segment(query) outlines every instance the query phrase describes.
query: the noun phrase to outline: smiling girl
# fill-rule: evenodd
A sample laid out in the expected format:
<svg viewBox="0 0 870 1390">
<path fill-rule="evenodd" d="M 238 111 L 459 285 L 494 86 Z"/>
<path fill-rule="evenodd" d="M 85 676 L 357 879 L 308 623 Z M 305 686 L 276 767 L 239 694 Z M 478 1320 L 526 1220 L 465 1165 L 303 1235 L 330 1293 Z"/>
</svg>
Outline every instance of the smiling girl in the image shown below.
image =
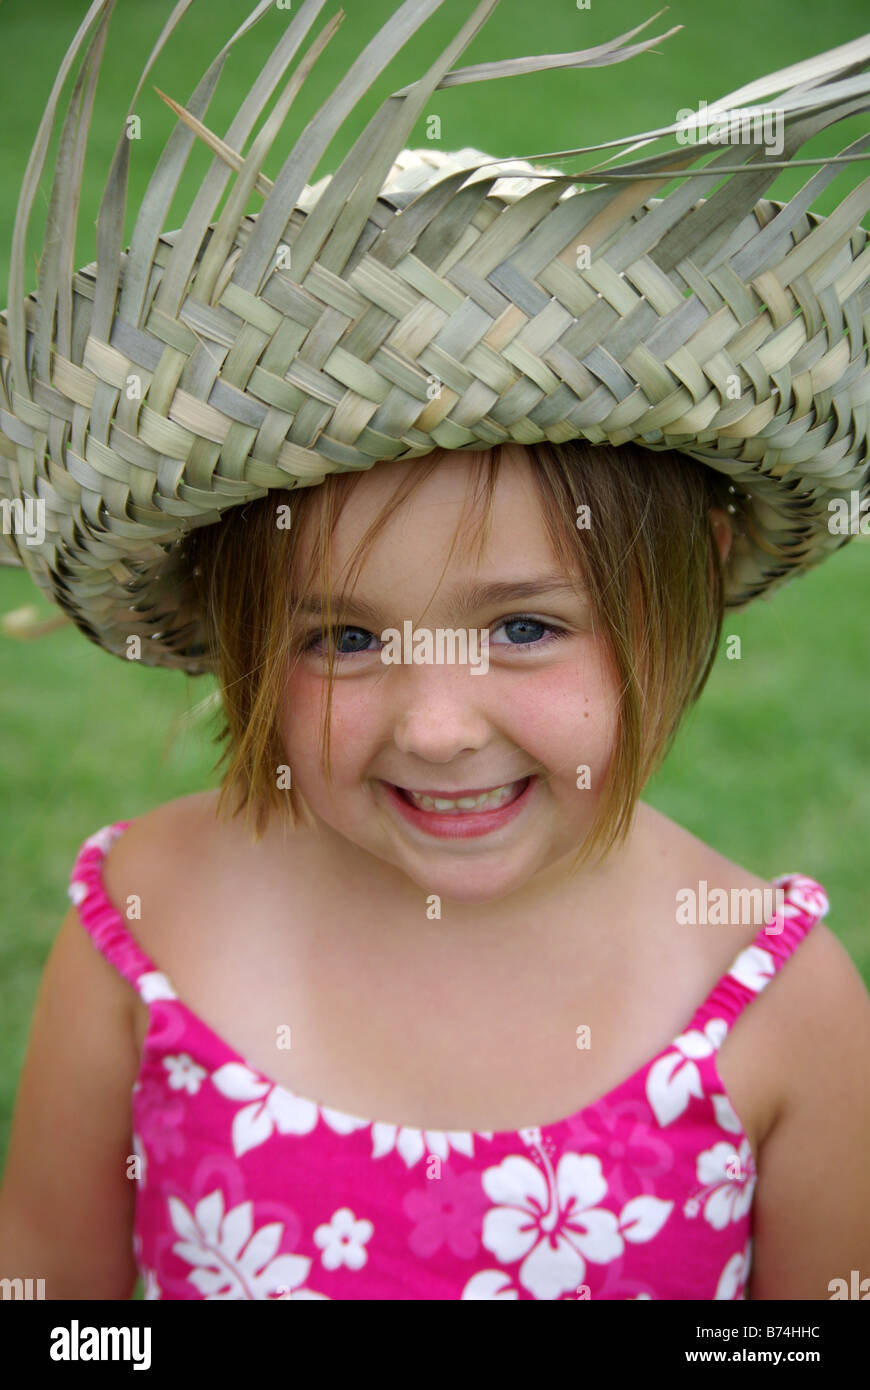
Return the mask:
<svg viewBox="0 0 870 1390">
<path fill-rule="evenodd" d="M 851 222 L 817 223 L 732 181 L 695 208 L 683 188 L 649 204 L 649 167 L 627 185 L 596 169 L 585 192 L 524 165 L 503 180 L 466 175 L 486 162 L 398 149 L 444 72 L 463 82 L 507 74 L 512 64 L 450 68 L 495 0 L 486 0 L 424 78 L 389 99 L 410 104 L 388 139 L 378 116 L 332 178 L 294 192 L 316 154 L 312 121 L 253 220 L 233 198 L 199 243 L 195 218 L 176 235 L 152 238 L 194 133 L 253 190 L 268 140 L 243 159 L 244 121 L 219 142 L 203 124 L 208 73 L 189 101 L 123 258 L 111 180 L 97 232 L 101 259 L 53 303 L 66 243 L 54 236 L 42 264 L 39 313 L 16 298 L 3 325 L 6 482 L 33 475 L 56 511 L 45 554 L 16 550 L 87 636 L 112 653 L 217 676 L 224 718 L 221 785 L 105 825 L 82 842 L 69 879 L 72 904 L 44 969 L 0 1200 L 0 1277 L 39 1269 L 49 1297 L 128 1298 L 140 1274 L 147 1299 L 818 1299 L 870 1260 L 870 1001 L 858 971 L 827 926 L 824 887 L 801 872 L 765 878 L 729 860 L 640 799 L 711 673 L 726 609 L 739 608 L 835 550 L 826 502 L 868 482 L 861 443 L 868 354 L 849 356 L 867 274 L 866 235 Z M 840 111 L 825 85 L 849 69 L 853 99 L 870 43 L 833 53 L 788 74 L 797 110 Z M 384 660 L 389 633 L 406 625 L 434 636 L 486 634 L 488 661 Z M 437 3 L 408 0 L 347 74 L 359 85 Z M 685 925 L 686 895 L 758 905 L 776 889 L 778 908 Z M 266 66 L 273 87 L 320 4 L 308 0 Z M 621 61 L 625 36 L 592 52 L 524 60 L 532 67 Z M 122 278 L 121 309 L 105 286 L 106 265 Z M 808 398 L 826 437 L 803 435 Z M 54 307 L 59 344 L 42 379 Z M 757 84 L 759 97 L 788 85 L 777 73 Z"/>
</svg>

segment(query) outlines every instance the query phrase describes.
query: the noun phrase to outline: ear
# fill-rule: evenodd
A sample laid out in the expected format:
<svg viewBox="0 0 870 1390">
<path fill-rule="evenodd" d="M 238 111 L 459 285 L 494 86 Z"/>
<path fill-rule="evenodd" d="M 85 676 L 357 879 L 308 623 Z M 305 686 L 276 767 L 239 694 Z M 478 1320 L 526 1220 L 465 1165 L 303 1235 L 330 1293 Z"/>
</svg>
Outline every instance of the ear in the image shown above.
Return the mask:
<svg viewBox="0 0 870 1390">
<path fill-rule="evenodd" d="M 715 507 L 708 510 L 723 565 L 730 551 L 733 533 L 728 513 L 722 508 Z"/>
</svg>

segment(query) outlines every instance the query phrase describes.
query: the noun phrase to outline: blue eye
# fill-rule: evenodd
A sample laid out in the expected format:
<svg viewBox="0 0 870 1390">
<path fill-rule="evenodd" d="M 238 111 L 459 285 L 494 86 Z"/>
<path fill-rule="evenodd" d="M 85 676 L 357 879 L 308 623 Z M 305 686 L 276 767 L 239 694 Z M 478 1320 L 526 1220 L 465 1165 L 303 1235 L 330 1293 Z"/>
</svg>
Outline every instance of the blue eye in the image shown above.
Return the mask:
<svg viewBox="0 0 870 1390">
<path fill-rule="evenodd" d="M 326 635 L 336 657 L 345 657 L 357 654 L 371 654 L 373 649 L 367 644 L 378 639 L 368 630 L 355 626 L 345 625 L 328 629 Z M 499 621 L 494 627 L 516 628 L 521 627 L 551 634 L 543 640 L 537 640 L 534 636 L 518 642 L 509 641 L 506 645 L 520 650 L 546 646 L 569 635 L 566 630 L 528 615 L 520 615 Z M 304 644 L 304 652 L 323 656 L 322 637 L 319 630 L 310 634 Z M 356 644 L 344 651 L 340 650 L 341 644 L 348 641 Z"/>
<path fill-rule="evenodd" d="M 350 626 L 327 628 L 326 635 L 330 645 L 335 646 L 335 656 L 346 656 L 366 650 L 366 642 L 373 639 L 373 635 L 363 628 Z M 357 645 L 347 652 L 339 651 L 337 646 L 335 637 L 335 633 L 361 635 L 362 645 Z M 304 651 L 316 653 L 318 649 L 322 655 L 322 638 L 319 629 L 316 633 L 310 634 L 304 645 Z M 339 637 L 338 642 L 348 640 L 345 638 Z"/>
<path fill-rule="evenodd" d="M 510 645 L 522 648 L 539 647 L 548 645 L 550 641 L 561 639 L 567 635 L 564 629 L 559 628 L 530 616 L 521 615 L 500 621 L 497 627 L 503 626 L 507 628 L 524 627 L 550 632 L 551 636 L 543 641 L 528 640 L 515 643 L 511 641 Z"/>
</svg>

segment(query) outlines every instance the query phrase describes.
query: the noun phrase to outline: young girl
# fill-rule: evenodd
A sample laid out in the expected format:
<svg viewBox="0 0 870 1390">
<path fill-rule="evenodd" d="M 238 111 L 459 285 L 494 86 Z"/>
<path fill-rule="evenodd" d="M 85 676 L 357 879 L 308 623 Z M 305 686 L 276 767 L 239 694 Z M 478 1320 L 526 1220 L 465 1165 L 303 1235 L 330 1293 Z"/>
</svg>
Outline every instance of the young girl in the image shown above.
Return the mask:
<svg viewBox="0 0 870 1390">
<path fill-rule="evenodd" d="M 224 461 L 211 480 L 226 513 L 153 556 L 139 494 L 117 535 L 142 592 L 119 613 L 108 602 L 122 565 L 76 590 L 71 564 L 64 605 L 90 637 L 121 655 L 118 633 L 145 633 L 153 663 L 216 671 L 225 712 L 223 785 L 104 826 L 84 840 L 69 877 L 71 902 L 41 982 L 0 1199 L 0 1278 L 43 1272 L 47 1297 L 128 1298 L 140 1273 L 148 1299 L 827 1299 L 852 1270 L 870 1271 L 870 1188 L 867 1175 L 870 1003 L 860 975 L 822 918 L 829 907 L 822 886 L 799 872 L 766 879 L 727 859 L 639 799 L 710 674 L 726 610 L 822 557 L 825 522 L 788 512 L 782 473 L 753 472 L 753 490 L 727 482 L 748 467 L 711 467 L 660 437 L 659 448 L 579 437 L 423 448 L 421 429 L 463 420 L 451 387 L 397 430 L 411 456 L 370 455 L 387 428 L 389 390 L 356 433 L 371 457 L 338 474 L 341 431 L 376 371 L 401 377 L 400 352 L 434 340 L 444 372 L 475 335 L 473 309 L 439 339 L 401 298 L 388 256 L 358 259 L 348 287 L 336 270 L 275 272 L 258 312 L 247 289 L 214 301 L 251 315 L 225 363 L 227 385 L 205 389 L 184 502 L 205 488 L 209 448 Z M 249 371 L 249 401 L 284 392 L 301 430 L 322 410 L 327 374 L 354 376 L 316 450 L 289 436 L 297 483 L 281 485 L 252 450 L 253 502 L 226 504 L 244 413 L 235 375 L 244 340 L 262 358 L 304 313 L 303 283 L 329 303 L 320 349 L 270 381 Z M 116 502 L 107 456 L 153 451 L 165 381 L 155 354 L 146 384 L 153 413 L 117 401 L 120 422 L 88 465 L 70 444 L 70 475 Z M 192 425 L 189 390 L 203 365 L 184 325 L 221 342 L 218 315 L 190 300 L 178 318 L 141 318 L 193 366 L 163 415 L 164 483 L 174 431 Z M 530 387 L 541 342 L 514 340 L 519 307 L 506 308 L 475 360 L 491 394 L 498 352 L 525 371 L 512 400 Z M 475 257 L 449 281 L 444 264 L 472 224 L 430 239 L 426 256 L 444 277 L 442 303 L 479 273 L 496 203 L 476 193 Z M 146 349 L 119 318 L 101 359 L 93 343 L 83 357 L 105 389 Z M 379 352 L 343 331 L 364 282 L 371 296 L 366 330 L 387 314 L 402 327 Z M 548 360 L 589 401 L 585 372 L 610 373 L 600 354 L 573 368 L 554 346 Z M 622 294 L 600 262 L 596 337 L 616 350 L 603 310 Z M 514 415 L 468 384 L 484 433 Z M 652 301 L 667 298 L 651 264 L 631 271 Z M 290 220 L 294 233 L 325 208 L 328 188 Z M 378 224 L 402 238 L 402 220 L 379 202 Z M 758 544 L 781 502 L 780 545 Z M 322 357 L 340 318 L 346 356 Z M 467 305 L 507 291 L 507 271 Z M 425 161 L 405 151 L 396 166 L 419 174 Z M 212 410 L 232 419 L 219 449 Z M 404 267 L 419 288 L 427 274 L 423 259 Z M 95 387 L 92 420 L 109 399 Z M 260 412 L 260 441 L 275 425 Z"/>
</svg>

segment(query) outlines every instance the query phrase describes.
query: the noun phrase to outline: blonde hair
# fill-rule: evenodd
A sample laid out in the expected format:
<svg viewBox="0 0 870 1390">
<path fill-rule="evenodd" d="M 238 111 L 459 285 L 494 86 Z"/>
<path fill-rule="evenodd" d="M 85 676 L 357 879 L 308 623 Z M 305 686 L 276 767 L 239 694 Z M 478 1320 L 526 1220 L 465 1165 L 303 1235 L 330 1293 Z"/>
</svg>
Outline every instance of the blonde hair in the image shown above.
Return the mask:
<svg viewBox="0 0 870 1390">
<path fill-rule="evenodd" d="M 711 670 L 719 644 L 724 610 L 724 573 L 708 509 L 736 501 L 727 478 L 685 455 L 627 444 L 617 447 L 575 441 L 563 444 L 545 442 L 527 446 L 547 533 L 558 561 L 572 582 L 581 580 L 590 593 L 596 633 L 602 634 L 620 686 L 616 738 L 593 825 L 576 862 L 606 854 L 627 835 L 641 789 L 666 758 L 683 716 L 699 697 Z M 280 490 L 226 513 L 221 521 L 193 532 L 188 539 L 192 577 L 202 609 L 210 662 L 220 684 L 224 722 L 213 742 L 226 744 L 214 767 L 224 766 L 217 813 L 224 816 L 234 795 L 233 818 L 244 809 L 256 843 L 276 811 L 294 827 L 300 814 L 310 825 L 310 812 L 295 787 L 279 789 L 277 772 L 287 762 L 277 723 L 286 680 L 302 651 L 297 608 L 316 573 L 323 598 L 322 637 L 333 624 L 330 582 L 331 544 L 335 526 L 360 477 L 346 471 L 305 490 Z M 416 462 L 362 538 L 350 561 L 350 575 L 357 575 L 375 539 L 394 511 L 435 469 L 446 451 L 439 449 Z M 490 533 L 494 493 L 501 464 L 501 446 L 472 455 L 471 475 L 486 504 L 477 547 L 480 555 Z M 329 780 L 333 650 L 329 643 L 327 707 L 322 727 L 321 760 Z M 300 538 L 310 533 L 315 537 L 307 575 L 299 579 Z M 578 505 L 589 505 L 592 525 L 578 530 Z M 286 530 L 277 525 L 280 506 L 291 507 L 292 525 Z M 478 525 L 470 511 L 467 526 Z"/>
</svg>

